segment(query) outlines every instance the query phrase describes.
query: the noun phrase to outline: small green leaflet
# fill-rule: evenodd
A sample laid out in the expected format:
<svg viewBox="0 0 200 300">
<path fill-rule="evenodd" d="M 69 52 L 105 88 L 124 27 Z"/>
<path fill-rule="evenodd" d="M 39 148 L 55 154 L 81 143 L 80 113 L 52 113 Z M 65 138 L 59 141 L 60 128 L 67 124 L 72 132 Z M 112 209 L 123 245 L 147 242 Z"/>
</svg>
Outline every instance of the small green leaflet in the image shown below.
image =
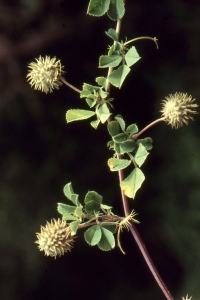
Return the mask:
<svg viewBox="0 0 200 300">
<path fill-rule="evenodd" d="M 88 14 L 94 16 L 98 17 L 103 15 L 108 11 L 110 3 L 111 0 L 90 0 L 89 5 L 87 11 Z"/>
<path fill-rule="evenodd" d="M 63 215 L 66 214 L 73 214 L 75 212 L 76 208 L 76 206 L 72 206 L 61 203 L 58 203 L 58 205 L 57 209 L 59 213 Z"/>
<path fill-rule="evenodd" d="M 88 110 L 72 109 L 70 110 L 68 110 L 66 114 L 66 119 L 68 123 L 74 121 L 82 120 L 87 119 L 95 115 L 95 112 Z"/>
<path fill-rule="evenodd" d="M 135 161 L 140 168 L 141 166 L 144 162 L 149 154 L 144 146 L 140 143 L 136 153 L 134 157 Z"/>
<path fill-rule="evenodd" d="M 111 171 L 117 171 L 125 168 L 131 164 L 131 161 L 126 159 L 120 159 L 114 158 L 110 158 L 108 161 L 108 165 Z"/>
<path fill-rule="evenodd" d="M 125 129 L 125 122 L 121 115 L 117 115 L 115 118 L 118 122 L 123 132 Z"/>
<path fill-rule="evenodd" d="M 134 198 L 137 191 L 141 186 L 145 178 L 144 174 L 143 173 L 139 168 L 135 168 L 128 177 L 125 178 L 120 184 L 121 187 L 125 195 L 130 198 Z"/>
<path fill-rule="evenodd" d="M 132 152 L 137 146 L 135 141 L 131 140 L 128 140 L 124 142 L 119 144 L 120 148 L 120 150 L 121 154 L 128 153 Z"/>
<path fill-rule="evenodd" d="M 91 126 L 95 129 L 97 128 L 100 122 L 100 120 L 95 120 L 90 122 Z"/>
<path fill-rule="evenodd" d="M 102 202 L 102 196 L 97 193 L 98 192 L 93 191 L 89 191 L 86 195 L 84 200 L 85 206 L 85 211 L 86 209 L 87 213 L 91 213 L 93 214 L 94 212 L 98 212 L 100 208 L 100 206 Z"/>
<path fill-rule="evenodd" d="M 109 76 L 108 78 L 112 85 L 113 84 L 115 86 L 120 88 L 122 86 L 123 82 L 130 71 L 130 68 L 126 65 L 121 65 L 118 69 L 114 70 Z"/>
<path fill-rule="evenodd" d="M 72 232 L 71 234 L 72 236 L 76 234 L 78 227 L 80 223 L 80 220 L 76 220 L 78 221 L 74 221 L 70 223 L 70 228 Z"/>
<path fill-rule="evenodd" d="M 106 88 L 106 78 L 104 77 L 97 77 L 95 80 L 99 85 L 104 87 L 105 90 Z"/>
<path fill-rule="evenodd" d="M 99 63 L 99 67 L 102 68 L 111 67 L 115 67 L 119 65 L 122 60 L 122 57 L 119 55 L 110 55 L 112 56 L 102 55 L 104 56 L 100 56 Z"/>
<path fill-rule="evenodd" d="M 107 13 L 110 19 L 114 20 L 114 21 L 118 20 L 122 18 L 125 12 L 124 3 L 124 1 L 122 0 L 111 0 L 108 12 Z"/>
<path fill-rule="evenodd" d="M 116 121 L 112 121 L 108 123 L 107 128 L 110 135 L 113 136 L 117 135 L 120 131 L 119 123 Z"/>
<path fill-rule="evenodd" d="M 101 229 L 102 233 L 102 235 L 101 239 L 98 244 L 97 244 L 99 248 L 103 251 L 108 251 L 114 248 L 115 246 L 115 240 L 113 235 L 112 232 L 102 227 Z"/>
<path fill-rule="evenodd" d="M 128 126 L 126 130 L 127 134 L 128 133 L 134 134 L 138 132 L 138 128 L 136 124 L 132 124 Z"/>
<path fill-rule="evenodd" d="M 96 108 L 96 113 L 99 118 L 101 122 L 101 123 L 105 123 L 111 114 L 108 108 L 106 103 L 105 103 L 102 105 L 97 109 Z"/>
<path fill-rule="evenodd" d="M 128 51 L 125 56 L 125 60 L 127 64 L 129 67 L 136 63 L 141 57 L 138 54 L 135 47 L 133 45 Z"/>
<path fill-rule="evenodd" d="M 116 30 L 112 28 L 111 28 L 106 32 L 105 32 L 107 35 L 115 41 L 118 41 L 118 36 Z"/>
<path fill-rule="evenodd" d="M 64 186 L 64 187 L 63 191 L 65 196 L 70 200 L 71 200 L 71 195 L 74 194 L 74 193 L 71 182 L 67 184 Z"/>
<path fill-rule="evenodd" d="M 84 237 L 86 241 L 89 245 L 93 246 L 99 243 L 100 239 L 101 239 L 102 233 L 101 229 L 99 225 L 95 225 L 93 226 L 92 226 L 88 229 L 85 231 L 84 236 Z"/>
</svg>

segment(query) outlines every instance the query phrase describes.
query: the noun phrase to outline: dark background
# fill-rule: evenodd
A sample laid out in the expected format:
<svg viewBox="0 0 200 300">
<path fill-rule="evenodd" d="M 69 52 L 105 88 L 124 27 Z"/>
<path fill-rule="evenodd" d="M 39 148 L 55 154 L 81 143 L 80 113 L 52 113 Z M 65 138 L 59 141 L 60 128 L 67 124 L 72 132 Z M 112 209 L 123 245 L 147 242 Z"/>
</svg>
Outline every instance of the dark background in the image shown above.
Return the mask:
<svg viewBox="0 0 200 300">
<path fill-rule="evenodd" d="M 86 15 L 88 1 L 19 0 L 15 1 L 1 0 L 0 5 L 0 229 L 0 300 L 71 299 L 103 300 L 132 299 L 142 300 L 149 299 L 165 299 L 143 259 L 130 233 L 124 232 L 120 240 L 127 255 L 122 254 L 118 248 L 108 253 L 102 252 L 95 247 L 90 247 L 84 242 L 83 232 L 79 232 L 73 251 L 58 259 L 47 257 L 37 250 L 35 232 L 40 232 L 40 225 L 45 225 L 47 220 L 60 217 L 56 209 L 58 202 L 67 202 L 62 191 L 64 185 L 71 181 L 76 193 L 80 193 L 80 200 L 88 190 L 95 190 L 104 197 L 104 203 L 115 206 L 115 213 L 123 215 L 117 174 L 109 172 L 106 161 L 113 155 L 106 146 L 109 136 L 103 124 L 95 131 L 87 121 L 65 124 L 65 111 L 71 108 L 87 109 L 85 102 L 74 92 L 64 85 L 60 90 L 47 95 L 32 89 L 26 80 L 27 65 L 40 55 L 49 55 L 61 59 L 66 71 L 66 79 L 80 89 L 84 81 L 93 85 L 96 76 L 106 76 L 107 69 L 98 69 L 98 57 L 106 53 L 111 41 L 104 32 L 111 28 L 115 28 L 116 24 L 105 16 L 100 19 Z M 199 277 L 200 273 L 200 166 L 199 114 L 194 121 L 178 130 L 172 130 L 170 126 L 161 123 L 150 129 L 145 136 L 151 136 L 154 142 L 154 147 L 142 168 L 146 178 L 134 201 L 130 200 L 131 208 L 135 209 L 141 223 L 137 228 L 158 270 L 174 298 L 179 299 L 186 294 L 193 295 L 193 300 L 200 299 Z M 151 41 L 138 41 L 135 45 L 142 59 L 133 66 L 130 74 L 120 90 L 113 88 L 111 97 L 115 97 L 113 114 L 122 114 L 128 124 L 136 122 L 140 129 L 160 117 L 161 100 L 173 92 L 187 92 L 199 101 L 200 95 L 200 45 L 199 41 L 200 29 L 200 1 L 165 0 L 161 1 L 130 0 L 126 3 L 127 11 L 123 20 L 120 38 L 124 40 L 146 35 L 158 38 L 159 51 Z"/>
</svg>

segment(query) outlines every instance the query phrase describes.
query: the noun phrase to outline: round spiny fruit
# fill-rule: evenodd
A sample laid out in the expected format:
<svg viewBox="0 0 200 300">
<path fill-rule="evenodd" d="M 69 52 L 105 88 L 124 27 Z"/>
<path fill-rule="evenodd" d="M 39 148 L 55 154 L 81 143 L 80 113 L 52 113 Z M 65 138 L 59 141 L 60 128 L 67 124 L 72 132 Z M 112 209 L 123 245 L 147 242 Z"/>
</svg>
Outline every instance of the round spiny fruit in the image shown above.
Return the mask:
<svg viewBox="0 0 200 300">
<path fill-rule="evenodd" d="M 177 129 L 185 124 L 188 125 L 188 123 L 189 119 L 190 119 L 194 120 L 192 115 L 194 114 L 198 114 L 199 113 L 195 110 L 198 106 L 199 105 L 192 103 L 196 100 L 191 98 L 193 97 L 187 95 L 187 93 L 175 93 L 174 95 L 170 94 L 166 99 L 166 100 L 161 101 L 163 102 L 162 111 L 161 109 L 162 115 L 162 117 L 164 117 L 166 122 L 172 126 L 173 129 L 173 127 Z"/>
<path fill-rule="evenodd" d="M 52 92 L 54 88 L 57 89 L 62 85 L 62 81 L 58 78 L 61 76 L 65 73 L 63 69 L 64 68 L 61 64 L 60 60 L 56 60 L 56 57 L 55 57 L 51 59 L 48 55 L 44 58 L 40 56 L 39 57 L 36 61 L 29 64 L 28 67 L 30 68 L 29 72 L 27 76 L 29 82 L 31 86 L 34 86 L 34 89 L 43 91 L 44 93 Z"/>
<path fill-rule="evenodd" d="M 45 227 L 41 226 L 41 231 L 40 233 L 36 233 L 36 235 L 38 239 L 35 243 L 39 244 L 38 247 L 40 251 L 44 251 L 45 255 L 53 257 L 64 255 L 64 253 L 71 250 L 73 241 L 75 240 L 71 237 L 71 230 L 68 225 L 67 227 L 66 221 L 65 221 L 58 219 L 58 220 L 53 219 L 50 224 L 48 221 Z"/>
</svg>

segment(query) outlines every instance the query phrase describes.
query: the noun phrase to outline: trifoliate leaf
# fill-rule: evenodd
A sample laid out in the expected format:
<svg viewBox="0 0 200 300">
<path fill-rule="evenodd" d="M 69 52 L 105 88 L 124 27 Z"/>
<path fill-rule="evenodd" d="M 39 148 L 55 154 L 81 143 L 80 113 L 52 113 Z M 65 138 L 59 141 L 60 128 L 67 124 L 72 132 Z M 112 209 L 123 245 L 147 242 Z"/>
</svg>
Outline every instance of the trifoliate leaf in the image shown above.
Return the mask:
<svg viewBox="0 0 200 300">
<path fill-rule="evenodd" d="M 145 178 L 144 174 L 143 173 L 139 168 L 135 168 L 130 175 L 123 180 L 120 184 L 121 187 L 126 196 L 130 198 L 134 198 L 137 191 L 141 186 Z"/>
</svg>

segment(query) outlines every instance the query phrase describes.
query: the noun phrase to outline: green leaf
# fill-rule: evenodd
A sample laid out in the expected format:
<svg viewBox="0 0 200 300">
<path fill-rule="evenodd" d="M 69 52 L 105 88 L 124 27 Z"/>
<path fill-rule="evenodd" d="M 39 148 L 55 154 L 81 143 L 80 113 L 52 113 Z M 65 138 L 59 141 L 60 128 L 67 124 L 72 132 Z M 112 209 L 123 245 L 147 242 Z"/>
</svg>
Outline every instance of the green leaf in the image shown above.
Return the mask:
<svg viewBox="0 0 200 300">
<path fill-rule="evenodd" d="M 80 196 L 77 194 L 71 194 L 71 199 L 70 199 L 77 207 L 79 204 L 78 198 Z"/>
<path fill-rule="evenodd" d="M 74 193 L 71 182 L 67 184 L 66 184 L 63 189 L 64 194 L 70 201 L 71 199 L 71 194 L 75 194 Z"/>
<path fill-rule="evenodd" d="M 100 240 L 102 236 L 102 232 L 100 227 L 99 225 L 95 225 L 91 227 L 85 231 L 84 236 L 84 237 L 86 241 L 89 245 L 93 246 L 99 243 Z"/>
<path fill-rule="evenodd" d="M 124 5 L 124 1 L 122 0 L 111 0 L 108 12 L 107 13 L 110 19 L 114 20 L 115 21 L 120 19 L 124 16 L 125 10 Z"/>
<path fill-rule="evenodd" d="M 95 129 L 97 128 L 100 122 L 100 120 L 95 120 L 90 122 L 91 126 Z"/>
<path fill-rule="evenodd" d="M 120 144 L 116 143 L 114 143 L 114 149 L 116 153 L 121 154 Z"/>
<path fill-rule="evenodd" d="M 116 30 L 112 28 L 111 28 L 106 32 L 105 32 L 107 35 L 115 41 L 118 41 L 118 36 Z"/>
<path fill-rule="evenodd" d="M 66 114 L 66 119 L 68 123 L 74 121 L 82 120 L 87 119 L 95 115 L 95 112 L 88 110 L 70 109 L 72 110 L 68 110 Z"/>
<path fill-rule="evenodd" d="M 153 140 L 149 137 L 142 139 L 138 139 L 137 142 L 138 146 L 140 143 L 147 149 L 145 150 L 151 150 L 153 146 L 152 145 Z"/>
<path fill-rule="evenodd" d="M 111 67 L 115 67 L 119 65 L 122 60 L 122 57 L 118 55 L 114 55 L 110 56 L 104 55 L 105 56 L 100 56 L 99 62 L 99 66 L 100 68 Z"/>
<path fill-rule="evenodd" d="M 105 210 L 111 210 L 112 208 L 112 206 L 104 205 L 106 204 L 101 204 L 101 208 Z"/>
<path fill-rule="evenodd" d="M 92 213 L 97 212 L 100 210 L 100 206 L 102 202 L 102 196 L 97 193 L 98 192 L 93 191 L 89 191 L 86 195 L 84 200 L 85 206 L 85 208 L 87 212 L 88 213 L 94 214 Z"/>
<path fill-rule="evenodd" d="M 96 91 L 100 88 L 97 86 L 95 86 L 85 83 L 84 82 L 80 96 L 80 98 L 84 98 L 89 96 L 89 95 L 94 93 L 94 91 Z"/>
<path fill-rule="evenodd" d="M 99 94 L 102 99 L 105 99 L 108 95 L 108 93 L 102 89 L 99 89 Z"/>
<path fill-rule="evenodd" d="M 59 213 L 63 215 L 66 214 L 73 214 L 75 212 L 76 208 L 76 206 L 72 206 L 61 203 L 58 203 L 58 205 L 57 209 Z"/>
<path fill-rule="evenodd" d="M 105 90 L 106 88 L 106 78 L 104 77 L 97 77 L 95 80 L 99 85 L 104 87 Z"/>
<path fill-rule="evenodd" d="M 121 56 L 121 53 L 120 52 L 122 48 L 122 44 L 118 42 L 115 42 L 110 48 L 109 46 L 108 56 L 114 55 Z"/>
<path fill-rule="evenodd" d="M 134 198 L 137 191 L 141 186 L 145 178 L 144 174 L 143 173 L 139 168 L 135 168 L 129 176 L 122 181 L 120 185 L 126 196 L 130 198 Z"/>
<path fill-rule="evenodd" d="M 143 164 L 149 154 L 144 146 L 140 143 L 134 158 L 135 160 L 135 161 L 139 167 Z"/>
<path fill-rule="evenodd" d="M 126 130 L 126 132 L 133 134 L 136 134 L 138 132 L 138 128 L 136 124 L 132 124 L 128 126 Z"/>
<path fill-rule="evenodd" d="M 100 249 L 104 251 L 108 251 L 114 248 L 115 246 L 115 240 L 112 232 L 102 227 L 101 229 L 102 233 L 102 235 L 101 239 L 98 244 L 97 244 Z"/>
<path fill-rule="evenodd" d="M 108 108 L 106 103 L 104 103 L 104 104 L 99 107 L 101 108 L 96 109 L 96 113 L 99 118 L 101 122 L 101 123 L 105 123 L 111 114 Z"/>
<path fill-rule="evenodd" d="M 133 45 L 128 51 L 125 56 L 125 60 L 127 64 L 129 67 L 136 63 L 140 58 L 141 58 L 137 52 L 135 47 Z"/>
<path fill-rule="evenodd" d="M 123 118 L 121 117 L 123 116 L 117 115 L 115 118 L 118 122 L 123 132 L 125 129 L 125 122 Z"/>
<path fill-rule="evenodd" d="M 110 4 L 110 0 L 90 0 L 89 5 L 87 11 L 88 14 L 94 16 L 98 17 L 104 15 L 108 10 Z"/>
<path fill-rule="evenodd" d="M 110 158 L 108 161 L 108 165 L 111 171 L 117 171 L 125 168 L 131 164 L 131 161 L 126 159 L 120 159 L 114 158 Z"/>
<path fill-rule="evenodd" d="M 116 121 L 112 121 L 108 123 L 107 128 L 110 135 L 113 136 L 117 135 L 120 131 L 119 123 Z"/>
<path fill-rule="evenodd" d="M 79 218 L 82 218 L 83 212 L 83 206 L 81 205 L 79 205 L 76 209 L 74 213 L 75 216 Z"/>
<path fill-rule="evenodd" d="M 121 87 L 123 82 L 130 71 L 130 69 L 127 65 L 123 65 L 118 68 L 118 69 L 113 71 L 108 77 L 109 81 L 115 86 L 120 88 Z"/>
<path fill-rule="evenodd" d="M 96 96 L 92 95 L 95 97 L 92 97 L 86 98 L 86 101 L 90 108 L 94 107 L 97 102 Z"/>
<path fill-rule="evenodd" d="M 122 142 L 126 141 L 127 137 L 127 134 L 125 133 L 120 133 L 116 135 L 113 137 L 114 142 L 118 143 L 122 143 Z"/>
<path fill-rule="evenodd" d="M 80 220 L 76 220 L 78 221 L 74 221 L 69 224 L 71 225 L 69 225 L 72 232 L 72 236 L 76 234 L 78 227 L 80 223 Z"/>
<path fill-rule="evenodd" d="M 105 211 L 106 210 L 108 214 L 110 214 L 112 210 L 112 207 L 110 206 L 101 204 L 100 208 L 101 206 L 101 209 Z"/>
<path fill-rule="evenodd" d="M 78 218 L 70 214 L 63 214 L 63 218 L 62 216 L 63 220 L 70 221 L 74 220 L 78 220 Z"/>
<path fill-rule="evenodd" d="M 101 226 L 106 229 L 112 232 L 113 233 L 117 232 L 116 231 L 117 222 L 104 222 L 100 224 L 102 225 Z"/>
<path fill-rule="evenodd" d="M 128 140 L 122 143 L 120 143 L 120 149 L 122 154 L 127 153 L 129 153 L 133 151 L 137 146 L 136 142 L 132 140 Z"/>
</svg>

